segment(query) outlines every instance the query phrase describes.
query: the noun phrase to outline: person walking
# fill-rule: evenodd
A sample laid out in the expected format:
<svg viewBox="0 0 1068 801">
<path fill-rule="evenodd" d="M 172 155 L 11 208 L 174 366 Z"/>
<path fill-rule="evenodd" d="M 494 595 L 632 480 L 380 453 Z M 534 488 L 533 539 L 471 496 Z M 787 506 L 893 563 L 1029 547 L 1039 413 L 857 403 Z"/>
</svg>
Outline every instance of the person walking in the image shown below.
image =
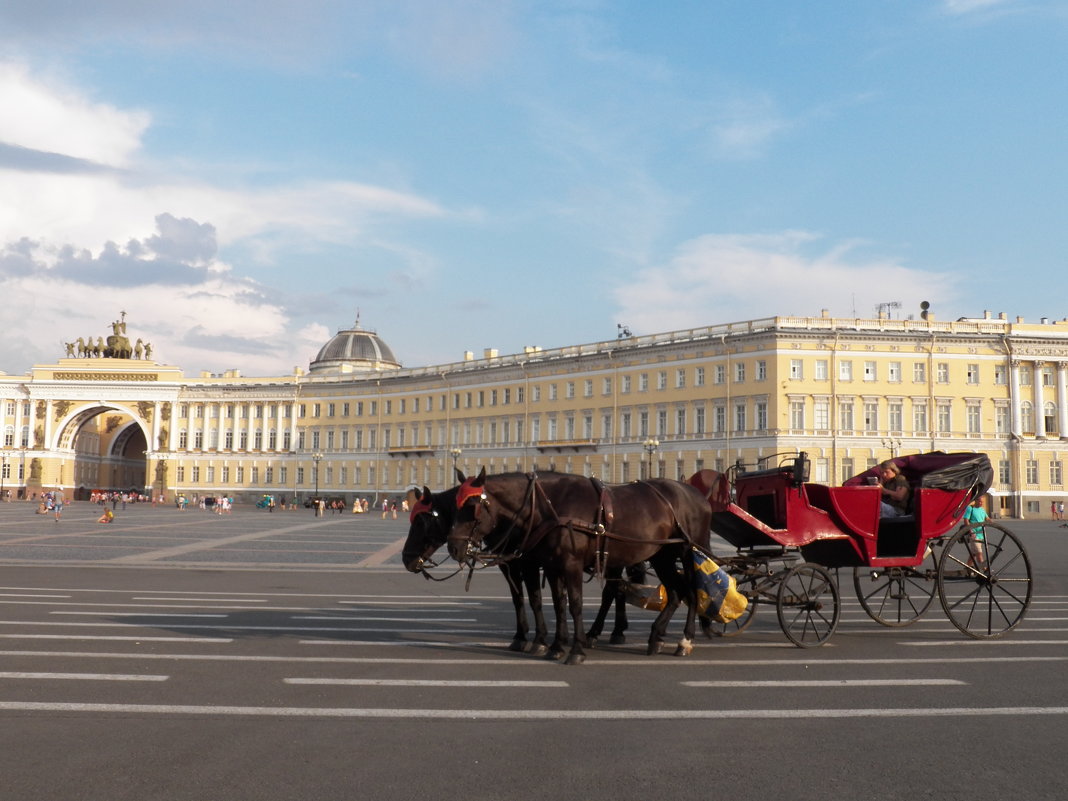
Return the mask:
<svg viewBox="0 0 1068 801">
<path fill-rule="evenodd" d="M 64 503 L 64 497 L 62 491 L 58 490 L 53 494 L 53 506 L 54 518 L 57 523 L 60 521 L 62 514 Z"/>
</svg>

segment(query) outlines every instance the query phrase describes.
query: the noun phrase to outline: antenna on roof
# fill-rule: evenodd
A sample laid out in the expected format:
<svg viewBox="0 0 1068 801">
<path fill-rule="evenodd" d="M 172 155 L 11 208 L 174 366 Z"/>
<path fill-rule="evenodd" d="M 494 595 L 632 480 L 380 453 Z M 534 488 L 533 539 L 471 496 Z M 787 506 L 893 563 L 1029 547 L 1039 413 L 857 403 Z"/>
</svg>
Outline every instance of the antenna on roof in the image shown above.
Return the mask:
<svg viewBox="0 0 1068 801">
<path fill-rule="evenodd" d="M 895 301 L 887 302 L 878 303 L 876 307 L 878 317 L 881 319 L 885 315 L 888 319 L 890 316 L 890 310 L 901 308 L 901 302 Z"/>
<path fill-rule="evenodd" d="M 617 323 L 617 339 L 629 338 L 633 336 L 628 326 L 624 325 L 626 324 Z"/>
</svg>

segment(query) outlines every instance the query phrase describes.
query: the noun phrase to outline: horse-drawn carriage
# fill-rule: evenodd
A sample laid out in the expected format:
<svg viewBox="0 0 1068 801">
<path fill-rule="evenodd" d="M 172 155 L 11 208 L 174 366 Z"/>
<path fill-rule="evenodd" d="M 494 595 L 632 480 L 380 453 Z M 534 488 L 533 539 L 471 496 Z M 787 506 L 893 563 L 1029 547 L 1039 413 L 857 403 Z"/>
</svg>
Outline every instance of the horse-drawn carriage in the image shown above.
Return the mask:
<svg viewBox="0 0 1068 801">
<path fill-rule="evenodd" d="M 976 638 L 997 637 L 1020 624 L 1030 603 L 1032 588 L 1030 561 L 1019 538 L 1001 524 L 986 522 L 977 527 L 962 523 L 967 507 L 990 487 L 992 472 L 986 455 L 933 453 L 903 456 L 892 460 L 910 485 L 909 506 L 903 516 L 883 517 L 878 468 L 872 468 L 836 487 L 808 482 L 809 461 L 804 453 L 782 460 L 777 466 L 751 470 L 737 465 L 724 474 L 704 470 L 689 480 L 705 494 L 713 510 L 712 530 L 737 549 L 735 553 L 718 559 L 752 603 L 739 619 L 716 628 L 718 633 L 728 637 L 747 629 L 759 605 L 774 604 L 784 635 L 802 648 L 824 643 L 837 628 L 841 608 L 837 576 L 831 573 L 850 568 L 858 600 L 871 619 L 887 626 L 906 626 L 923 616 L 937 594 L 949 621 L 964 634 Z"/>
<path fill-rule="evenodd" d="M 950 621 L 962 632 L 975 638 L 996 637 L 1019 625 L 1031 601 L 1031 565 L 1019 539 L 1000 524 L 961 525 L 967 506 L 989 488 L 992 474 L 985 455 L 932 453 L 894 459 L 912 491 L 905 516 L 883 518 L 875 467 L 835 488 L 808 482 L 809 461 L 803 452 L 772 467 L 749 470 L 737 465 L 725 473 L 702 470 L 686 483 L 656 479 L 606 487 L 595 479 L 563 474 L 509 474 L 468 478 L 451 490 L 433 496 L 426 487 L 413 507 L 403 563 L 411 571 L 424 572 L 432 554 L 447 541 L 455 560 L 470 567 L 498 565 L 506 570 L 516 610 L 517 630 L 511 648 L 522 651 L 527 633 L 522 587 L 526 587 L 536 623 L 534 650 L 564 656 L 569 612 L 575 626 L 568 663 L 582 662 L 588 641 L 582 618 L 582 585 L 591 574 L 620 582 L 625 567 L 648 559 L 666 589 L 666 602 L 650 633 L 648 653 L 659 652 L 670 617 L 681 602 L 688 602 L 686 625 L 676 653 L 684 655 L 691 651 L 697 594 L 693 551 L 710 556 L 732 577 L 749 603 L 745 612 L 730 623 L 711 624 L 714 633 L 729 637 L 748 628 L 759 605 L 774 604 L 783 633 L 799 647 L 819 646 L 833 634 L 840 618 L 839 572 L 850 567 L 859 602 L 875 621 L 891 627 L 912 623 L 928 609 L 936 592 Z M 544 570 L 556 611 L 556 637 L 547 648 L 540 610 L 539 572 Z M 713 555 L 709 536 L 714 532 L 736 549 L 732 555 Z"/>
</svg>

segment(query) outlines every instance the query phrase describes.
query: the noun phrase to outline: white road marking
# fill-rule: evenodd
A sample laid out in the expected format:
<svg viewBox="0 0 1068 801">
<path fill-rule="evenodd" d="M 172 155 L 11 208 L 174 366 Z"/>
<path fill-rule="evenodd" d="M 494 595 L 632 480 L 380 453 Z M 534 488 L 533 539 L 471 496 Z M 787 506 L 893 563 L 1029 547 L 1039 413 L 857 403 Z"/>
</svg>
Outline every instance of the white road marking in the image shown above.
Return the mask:
<svg viewBox="0 0 1068 801">
<path fill-rule="evenodd" d="M 965 639 L 941 641 L 900 642 L 899 645 L 906 645 L 915 647 L 938 646 L 965 646 L 988 645 L 1011 645 L 1015 646 L 1024 645 L 1068 645 L 1068 640 L 1022 640 L 1013 638 L 1008 640 L 998 639 Z"/>
<path fill-rule="evenodd" d="M 794 687 L 815 688 L 917 686 L 965 685 L 966 682 L 950 679 L 863 679 L 859 680 L 793 680 L 771 681 L 691 681 L 681 682 L 682 686 L 709 688 L 773 688 Z"/>
<path fill-rule="evenodd" d="M 1068 707 L 988 707 L 824 709 L 705 710 L 683 709 L 651 710 L 623 709 L 594 710 L 482 709 L 426 709 L 180 705 L 123 704 L 0 701 L 0 711 L 79 712 L 94 714 L 178 714 L 217 717 L 235 716 L 374 719 L 446 719 L 469 720 L 604 720 L 758 720 L 763 719 L 786 720 L 861 718 L 1031 717 L 1068 714 Z"/>
<path fill-rule="evenodd" d="M 268 599 L 250 598 L 203 598 L 193 597 L 189 598 L 183 597 L 138 597 L 136 596 L 131 599 L 137 601 L 178 601 L 188 603 L 201 603 L 212 604 L 224 602 L 243 603 L 267 603 Z"/>
<path fill-rule="evenodd" d="M 427 680 L 405 679 L 335 679 L 313 678 L 286 678 L 283 683 L 298 685 L 361 686 L 432 687 L 475 687 L 479 688 L 522 687 L 570 687 L 568 683 L 564 681 L 479 680 Z"/>
<path fill-rule="evenodd" d="M 372 616 L 350 617 L 324 616 L 293 616 L 292 620 L 347 622 L 393 622 L 416 623 L 478 623 L 477 618 L 442 618 L 432 617 L 405 618 Z"/>
<path fill-rule="evenodd" d="M 343 664 L 492 665 L 553 668 L 559 666 L 557 662 L 516 654 L 506 658 L 456 658 L 346 657 L 215 654 L 165 654 L 67 651 L 0 650 L 0 657 L 34 657 L 194 661 Z M 798 658 L 788 659 L 713 660 L 661 658 L 655 659 L 635 653 L 631 659 L 596 658 L 596 666 L 631 667 L 648 667 L 654 664 L 658 669 L 804 666 L 811 668 L 842 665 L 925 665 L 1057 662 L 1068 662 L 1068 656 L 923 658 L 831 659 Z M 505 653 L 505 646 L 498 642 L 494 650 Z"/>
<path fill-rule="evenodd" d="M 40 639 L 90 641 L 120 641 L 153 642 L 204 643 L 230 643 L 234 641 L 230 638 L 208 637 L 183 637 L 148 636 L 92 635 L 47 634 L 0 634 L 1 639 Z"/>
<path fill-rule="evenodd" d="M 66 673 L 19 672 L 0 672 L 0 679 L 17 679 L 76 680 L 121 681 L 137 681 L 158 682 L 167 681 L 170 676 L 160 675 L 105 674 Z"/>
<path fill-rule="evenodd" d="M 0 597 L 46 599 L 57 599 L 70 598 L 73 596 L 67 595 L 57 595 L 35 594 L 0 593 Z"/>
<path fill-rule="evenodd" d="M 217 619 L 230 617 L 226 614 L 216 614 L 200 613 L 192 614 L 170 613 L 135 612 L 91 611 L 54 611 L 49 614 L 57 615 L 94 616 L 123 617 L 154 618 L 213 618 Z"/>
</svg>

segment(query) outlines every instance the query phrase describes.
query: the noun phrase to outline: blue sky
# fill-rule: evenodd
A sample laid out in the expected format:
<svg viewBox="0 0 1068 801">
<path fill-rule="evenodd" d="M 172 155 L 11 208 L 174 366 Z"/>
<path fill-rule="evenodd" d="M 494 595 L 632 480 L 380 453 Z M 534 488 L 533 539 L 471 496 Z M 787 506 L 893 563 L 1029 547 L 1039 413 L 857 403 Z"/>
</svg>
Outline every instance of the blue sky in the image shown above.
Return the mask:
<svg viewBox="0 0 1068 801">
<path fill-rule="evenodd" d="M 125 309 L 130 332 L 154 344 L 154 357 L 192 372 L 236 368 L 253 375 L 285 374 L 309 361 L 327 338 L 356 319 L 382 336 L 407 367 L 461 360 L 464 350 L 509 352 L 613 339 L 621 322 L 637 335 L 777 315 L 872 316 L 878 303 L 899 302 L 905 317 L 927 299 L 939 320 L 1001 312 L 1031 320 L 1068 316 L 1065 270 L 1068 242 L 1068 2 L 1057 0 L 604 1 L 600 0 L 94 0 L 5 0 L 0 8 L 0 368 L 14 374 L 63 355 L 62 342 L 100 334 Z"/>
</svg>

